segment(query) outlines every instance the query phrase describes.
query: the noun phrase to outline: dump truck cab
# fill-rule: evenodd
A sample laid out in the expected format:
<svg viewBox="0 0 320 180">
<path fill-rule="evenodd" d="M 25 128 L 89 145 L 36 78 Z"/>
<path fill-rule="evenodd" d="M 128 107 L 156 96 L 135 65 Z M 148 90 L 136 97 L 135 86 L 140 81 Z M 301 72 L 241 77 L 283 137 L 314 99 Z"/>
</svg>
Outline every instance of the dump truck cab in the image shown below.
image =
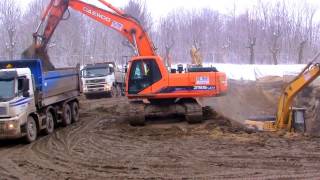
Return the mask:
<svg viewBox="0 0 320 180">
<path fill-rule="evenodd" d="M 27 116 L 34 112 L 36 108 L 35 104 L 34 95 L 34 83 L 32 75 L 30 69 L 26 68 L 17 68 L 15 69 L 4 69 L 0 70 L 0 125 L 0 138 L 14 137 L 18 137 L 22 135 L 25 131 L 25 127 Z"/>
<path fill-rule="evenodd" d="M 121 96 L 124 92 L 124 83 L 125 85 L 124 78 L 124 73 L 120 71 L 118 67 L 116 66 L 115 62 L 103 62 L 105 63 L 88 64 L 83 67 L 81 71 L 81 77 L 83 86 L 83 90 L 84 94 L 87 98 L 92 97 L 99 95 L 108 95 L 112 97 Z"/>
</svg>

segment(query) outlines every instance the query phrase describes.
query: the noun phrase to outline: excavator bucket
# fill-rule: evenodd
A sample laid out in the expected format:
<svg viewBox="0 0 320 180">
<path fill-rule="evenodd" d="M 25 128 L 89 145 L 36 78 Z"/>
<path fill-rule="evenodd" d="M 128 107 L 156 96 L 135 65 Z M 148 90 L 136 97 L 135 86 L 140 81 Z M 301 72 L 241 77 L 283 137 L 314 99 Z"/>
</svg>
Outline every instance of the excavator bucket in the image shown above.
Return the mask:
<svg viewBox="0 0 320 180">
<path fill-rule="evenodd" d="M 263 131 L 272 132 L 276 131 L 275 125 L 276 118 L 272 116 L 268 117 L 256 117 L 250 118 L 244 122 L 244 123 L 246 127 L 247 128 L 254 131 Z"/>
<path fill-rule="evenodd" d="M 289 118 L 288 122 L 290 123 L 286 125 L 287 132 L 297 132 L 302 133 L 306 132 L 305 119 L 305 113 L 306 109 L 304 108 L 290 108 Z M 251 118 L 245 121 L 245 125 L 248 129 L 256 131 L 273 132 L 279 130 L 279 128 L 277 128 L 276 121 L 276 117 L 274 117 L 270 116 L 270 117 Z"/>
<path fill-rule="evenodd" d="M 40 59 L 42 62 L 43 70 L 46 71 L 51 71 L 55 69 L 54 65 L 52 64 L 48 55 L 47 51 L 42 48 L 37 47 L 34 43 L 26 49 L 22 54 L 22 59 Z"/>
</svg>

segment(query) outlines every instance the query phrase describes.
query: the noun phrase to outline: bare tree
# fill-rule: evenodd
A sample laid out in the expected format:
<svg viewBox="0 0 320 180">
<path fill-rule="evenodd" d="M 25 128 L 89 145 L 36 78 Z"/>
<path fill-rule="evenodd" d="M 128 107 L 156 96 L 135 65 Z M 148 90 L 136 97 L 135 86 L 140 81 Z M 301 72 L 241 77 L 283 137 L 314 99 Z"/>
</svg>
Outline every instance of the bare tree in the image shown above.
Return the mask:
<svg viewBox="0 0 320 180">
<path fill-rule="evenodd" d="M 12 0 L 3 0 L 1 1 L 0 2 L 0 14 L 1 26 L 2 26 L 5 33 L 4 37 L 5 43 L 4 43 L 6 51 L 7 54 L 9 59 L 12 60 L 14 59 L 14 55 L 17 42 L 16 38 L 17 34 L 17 26 L 19 26 L 21 16 L 21 12 L 18 6 L 16 1 Z"/>
<path fill-rule="evenodd" d="M 257 32 L 257 22 L 253 19 L 257 16 L 256 15 L 254 10 L 252 10 L 251 14 L 248 10 L 246 13 L 246 17 L 247 21 L 246 25 L 248 33 L 248 44 L 246 48 L 250 49 L 249 50 L 250 57 L 249 62 L 251 64 L 255 64 L 255 49 L 257 37 L 256 30 Z"/>
<path fill-rule="evenodd" d="M 314 20 L 317 9 L 306 1 L 293 2 L 289 0 L 283 0 L 275 2 L 258 0 L 257 7 L 249 8 L 246 13 L 240 14 L 236 11 L 239 3 L 235 0 L 229 14 L 222 14 L 211 9 L 205 8 L 197 10 L 177 9 L 172 11 L 155 24 L 147 7 L 147 0 L 130 0 L 124 8 L 125 12 L 139 21 L 158 46 L 159 51 L 168 65 L 171 61 L 184 63 L 190 61 L 189 51 L 194 42 L 201 44 L 201 53 L 205 61 L 225 63 L 270 63 L 274 64 L 285 63 L 302 63 L 313 54 L 316 49 L 320 48 L 320 23 Z M 76 62 L 92 62 L 108 60 L 121 60 L 123 56 L 131 56 L 134 52 L 128 47 L 123 45 L 124 38 L 119 34 L 85 16 L 71 11 L 70 19 L 61 23 L 52 38 L 49 54 L 54 63 L 60 65 L 72 65 Z M 0 0 L 0 42 L 4 42 L 0 46 L 0 53 L 8 59 L 12 59 L 20 54 L 32 41 L 32 34 L 39 22 L 41 13 L 50 0 L 32 0 L 22 15 L 16 0 Z M 16 40 L 19 34 L 19 41 Z"/>
<path fill-rule="evenodd" d="M 141 23 L 145 30 L 150 31 L 153 24 L 152 23 L 152 19 L 151 14 L 148 10 L 145 2 L 143 2 L 140 0 L 129 0 L 128 4 L 125 6 L 124 11 L 128 14 L 133 17 Z"/>
</svg>

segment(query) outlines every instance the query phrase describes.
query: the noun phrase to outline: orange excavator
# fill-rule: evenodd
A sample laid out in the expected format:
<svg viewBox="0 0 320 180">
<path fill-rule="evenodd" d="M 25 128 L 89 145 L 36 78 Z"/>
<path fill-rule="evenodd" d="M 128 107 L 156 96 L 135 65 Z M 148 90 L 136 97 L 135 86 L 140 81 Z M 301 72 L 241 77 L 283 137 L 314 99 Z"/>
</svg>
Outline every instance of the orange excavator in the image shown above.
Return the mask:
<svg viewBox="0 0 320 180">
<path fill-rule="evenodd" d="M 126 76 L 126 96 L 130 99 L 129 114 L 128 118 L 131 125 L 145 125 L 145 116 L 153 116 L 169 114 L 184 114 L 188 123 L 197 123 L 202 122 L 203 116 L 201 98 L 221 95 L 227 92 L 227 81 L 226 74 L 212 69 L 201 69 L 190 71 L 179 67 L 177 71 L 168 72 L 168 71 L 161 57 L 157 55 L 155 48 L 147 33 L 138 21 L 134 18 L 113 6 L 109 3 L 103 0 L 98 0 L 99 5 L 94 5 L 78 0 L 51 0 L 42 17 L 41 22 L 33 36 L 34 36 L 33 52 L 46 52 L 46 47 L 59 23 L 63 18 L 65 13 L 71 8 L 115 30 L 124 36 L 130 43 L 135 51 L 135 56 L 129 61 Z M 34 53 L 32 57 L 38 57 Z"/>
</svg>

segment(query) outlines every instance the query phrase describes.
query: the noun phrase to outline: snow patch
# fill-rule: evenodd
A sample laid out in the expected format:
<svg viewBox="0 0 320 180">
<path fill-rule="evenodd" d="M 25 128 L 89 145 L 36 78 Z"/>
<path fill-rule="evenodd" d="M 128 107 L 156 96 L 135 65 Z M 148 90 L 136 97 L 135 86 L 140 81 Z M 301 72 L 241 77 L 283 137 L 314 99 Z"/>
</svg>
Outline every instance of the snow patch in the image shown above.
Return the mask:
<svg viewBox="0 0 320 180">
<path fill-rule="evenodd" d="M 250 65 L 246 64 L 242 65 L 236 64 L 215 64 L 205 63 L 203 66 L 208 67 L 212 66 L 217 68 L 219 72 L 225 72 L 227 75 L 228 79 L 243 80 L 256 80 L 263 77 L 268 76 L 278 76 L 282 77 L 286 75 L 298 75 L 303 69 L 306 65 L 302 64 L 279 65 Z M 188 64 L 182 64 L 185 68 Z M 177 68 L 177 64 L 172 67 Z"/>
</svg>

